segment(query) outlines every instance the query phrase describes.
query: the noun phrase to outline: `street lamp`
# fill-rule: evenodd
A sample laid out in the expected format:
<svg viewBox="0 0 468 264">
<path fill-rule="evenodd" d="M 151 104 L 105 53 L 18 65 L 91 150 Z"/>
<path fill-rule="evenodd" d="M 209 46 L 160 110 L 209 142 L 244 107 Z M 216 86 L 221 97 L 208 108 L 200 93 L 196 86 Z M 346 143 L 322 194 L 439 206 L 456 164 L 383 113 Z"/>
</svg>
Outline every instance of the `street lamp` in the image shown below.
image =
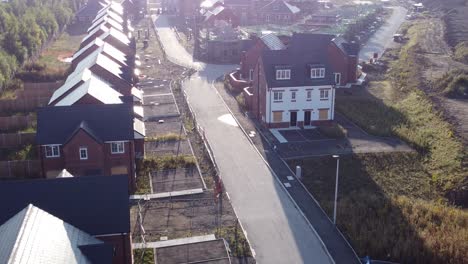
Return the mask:
<svg viewBox="0 0 468 264">
<path fill-rule="evenodd" d="M 333 155 L 332 157 L 336 159 L 337 160 L 336 171 L 336 180 L 335 189 L 334 206 L 333 218 L 333 222 L 336 226 L 336 218 L 337 204 L 338 188 L 339 170 L 339 155 Z"/>
</svg>

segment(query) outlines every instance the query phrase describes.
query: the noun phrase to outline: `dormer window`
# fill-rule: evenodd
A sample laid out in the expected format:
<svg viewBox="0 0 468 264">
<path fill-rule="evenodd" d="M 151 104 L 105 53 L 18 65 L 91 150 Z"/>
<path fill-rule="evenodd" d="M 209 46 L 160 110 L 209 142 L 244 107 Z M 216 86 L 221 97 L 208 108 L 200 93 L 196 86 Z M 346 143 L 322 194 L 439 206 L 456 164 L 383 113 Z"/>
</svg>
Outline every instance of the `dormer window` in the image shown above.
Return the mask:
<svg viewBox="0 0 468 264">
<path fill-rule="evenodd" d="M 291 79 L 291 70 L 289 69 L 277 69 L 276 72 L 276 80 L 287 80 Z"/>
<path fill-rule="evenodd" d="M 313 79 L 324 78 L 325 76 L 325 68 L 311 68 L 311 79 Z"/>
</svg>

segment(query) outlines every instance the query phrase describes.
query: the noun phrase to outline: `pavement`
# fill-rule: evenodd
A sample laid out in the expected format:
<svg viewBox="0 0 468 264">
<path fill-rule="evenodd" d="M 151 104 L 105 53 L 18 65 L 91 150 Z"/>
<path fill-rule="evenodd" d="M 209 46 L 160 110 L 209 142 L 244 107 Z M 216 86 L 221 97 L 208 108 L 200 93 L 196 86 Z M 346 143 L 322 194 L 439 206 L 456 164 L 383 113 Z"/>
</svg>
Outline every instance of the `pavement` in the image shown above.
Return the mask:
<svg viewBox="0 0 468 264">
<path fill-rule="evenodd" d="M 381 28 L 375 32 L 373 36 L 369 40 L 362 48 L 359 54 L 359 61 L 368 61 L 372 58 L 374 53 L 377 51 L 379 58 L 387 48 L 393 44 L 393 35 L 397 32 L 401 25 L 405 20 L 408 10 L 403 7 L 398 6 L 396 7 L 390 7 L 393 11 L 391 16 Z"/>
<path fill-rule="evenodd" d="M 217 65 L 201 63 L 193 60 L 191 55 L 186 52 L 177 40 L 169 26 L 165 16 L 154 17 L 157 31 L 168 59 L 182 66 L 198 70 L 189 80 L 184 83 L 183 88 L 196 115 L 198 124 L 204 128 L 206 137 L 212 149 L 227 193 L 235 210 L 252 248 L 254 255 L 258 263 L 359 263 L 352 249 L 340 235 L 316 202 L 300 184 L 297 180 L 289 180 L 286 176 L 291 174 L 287 166 L 279 158 L 274 165 L 281 166 L 282 171 L 281 176 L 284 180 L 273 172 L 239 127 L 223 122 L 219 117 L 230 115 L 230 111 L 211 84 L 217 77 L 238 67 L 237 65 Z M 286 188 L 295 189 L 295 194 L 287 193 Z"/>
</svg>

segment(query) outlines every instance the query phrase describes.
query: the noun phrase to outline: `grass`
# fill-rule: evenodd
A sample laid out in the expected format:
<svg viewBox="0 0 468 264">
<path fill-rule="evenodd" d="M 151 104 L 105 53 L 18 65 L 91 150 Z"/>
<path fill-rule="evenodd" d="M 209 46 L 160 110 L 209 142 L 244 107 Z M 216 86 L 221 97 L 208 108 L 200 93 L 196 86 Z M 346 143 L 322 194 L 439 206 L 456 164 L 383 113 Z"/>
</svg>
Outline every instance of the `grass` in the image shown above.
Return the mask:
<svg viewBox="0 0 468 264">
<path fill-rule="evenodd" d="M 468 64 L 468 41 L 466 41 L 459 43 L 456 47 L 455 45 L 454 59 L 466 64 Z"/>
<path fill-rule="evenodd" d="M 175 133 L 169 133 L 167 134 L 155 137 L 149 137 L 145 138 L 145 141 L 154 142 L 171 142 L 175 141 L 184 140 L 185 138 L 186 137 Z"/>
<path fill-rule="evenodd" d="M 466 242 L 468 238 L 468 211 L 445 205 L 442 197 L 438 195 L 432 183 L 431 175 L 427 174 L 424 169 L 424 160 L 416 153 L 392 153 L 390 154 L 364 154 L 344 156 L 340 157 L 340 176 L 337 221 L 339 227 L 349 239 L 352 245 L 360 256 L 369 255 L 373 259 L 387 260 L 403 263 L 461 263 L 468 258 L 468 246 Z M 332 215 L 334 196 L 336 161 L 329 157 L 303 160 L 289 161 L 291 167 L 301 164 L 303 172 L 303 182 L 318 200 L 328 215 Z"/>
<path fill-rule="evenodd" d="M 38 61 L 38 63 L 45 65 L 48 70 L 53 71 L 66 71 L 71 63 L 63 62 L 63 59 L 73 56 L 73 53 L 77 51 L 84 35 L 80 35 L 72 36 L 65 32 L 46 50 L 42 53 Z"/>
<path fill-rule="evenodd" d="M 344 96 L 338 96 L 336 106 L 339 111 L 365 129 L 369 133 L 381 136 L 388 136 L 393 135 L 401 138 L 418 151 L 424 161 L 424 169 L 435 181 L 440 190 L 447 193 L 453 190 L 462 188 L 466 179 L 466 169 L 461 165 L 466 156 L 462 143 L 455 137 L 451 126 L 435 108 L 431 100 L 423 91 L 423 85 L 418 77 L 424 66 L 418 56 L 418 41 L 421 24 L 417 24 L 408 28 L 409 41 L 397 54 L 397 59 L 390 62 L 390 72 L 384 77 L 391 82 L 392 96 L 384 98 L 376 98 L 374 93 L 368 96 L 358 96 L 351 98 Z"/>
<path fill-rule="evenodd" d="M 446 96 L 453 98 L 462 98 L 468 96 L 468 72 L 460 70 L 454 70 L 445 73 L 441 78 L 434 82 L 433 88 L 436 92 L 440 92 Z"/>
<path fill-rule="evenodd" d="M 156 170 L 171 169 L 195 166 L 196 162 L 194 156 L 181 155 L 179 156 L 161 156 L 149 157 L 144 159 L 140 162 L 139 167 L 141 172 L 148 172 L 152 170 Z"/>
<path fill-rule="evenodd" d="M 234 227 L 231 226 L 227 227 L 222 227 L 216 230 L 215 234 L 217 238 L 224 238 L 228 242 L 231 252 L 234 257 L 242 257 L 246 256 L 248 257 L 252 256 L 250 249 L 249 244 L 244 235 L 240 226 Z"/>
<path fill-rule="evenodd" d="M 154 250 L 152 249 L 134 249 L 133 252 L 134 263 L 137 264 L 153 264 L 155 263 L 154 256 Z"/>
<path fill-rule="evenodd" d="M 421 73 L 426 62 L 420 59 L 418 41 L 423 24 L 417 23 L 407 28 L 408 42 L 400 49 L 384 55 L 383 62 L 389 66 L 389 72 L 384 69 L 378 73 L 371 73 L 369 86 L 351 95 L 337 95 L 336 106 L 339 111 L 365 129 L 369 133 L 381 136 L 395 136 L 401 138 L 418 151 L 413 153 L 364 154 L 344 156 L 340 159 L 340 176 L 338 218 L 339 227 L 349 239 L 360 256 L 368 255 L 375 259 L 394 261 L 402 263 L 465 263 L 468 257 L 468 213 L 466 209 L 452 206 L 456 203 L 464 207 L 468 206 L 464 189 L 468 181 L 466 167 L 462 164 L 467 159 L 463 144 L 455 137 L 451 126 L 437 110 L 429 96 L 425 93 L 428 89 L 422 81 Z M 333 207 L 335 161 L 329 157 L 304 160 L 290 161 L 289 166 L 303 165 L 303 182 L 319 201 L 326 212 L 330 215 Z M 447 84 L 457 79 L 453 77 Z"/>
</svg>

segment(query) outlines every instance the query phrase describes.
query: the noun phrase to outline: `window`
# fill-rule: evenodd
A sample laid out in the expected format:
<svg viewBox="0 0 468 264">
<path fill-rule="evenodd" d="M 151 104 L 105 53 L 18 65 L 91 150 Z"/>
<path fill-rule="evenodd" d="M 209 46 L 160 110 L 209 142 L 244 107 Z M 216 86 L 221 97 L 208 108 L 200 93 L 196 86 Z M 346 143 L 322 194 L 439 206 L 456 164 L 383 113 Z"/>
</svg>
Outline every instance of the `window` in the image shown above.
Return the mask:
<svg viewBox="0 0 468 264">
<path fill-rule="evenodd" d="M 312 91 L 311 90 L 307 90 L 307 100 L 311 100 L 312 96 Z"/>
<path fill-rule="evenodd" d="M 320 90 L 320 99 L 323 100 L 327 100 L 329 97 L 329 90 Z"/>
<path fill-rule="evenodd" d="M 281 111 L 274 111 L 273 114 L 273 122 L 282 122 L 282 116 L 283 112 Z"/>
<path fill-rule="evenodd" d="M 249 74 L 249 80 L 252 81 L 253 79 L 253 74 L 254 70 L 252 69 L 250 69 Z"/>
<path fill-rule="evenodd" d="M 295 101 L 296 99 L 296 91 L 292 91 L 291 94 L 291 100 Z"/>
<path fill-rule="evenodd" d="M 341 82 L 341 73 L 334 73 L 335 79 L 335 84 L 338 84 L 338 86 Z"/>
<path fill-rule="evenodd" d="M 124 153 L 124 142 L 112 142 L 111 145 L 111 153 L 113 154 Z"/>
<path fill-rule="evenodd" d="M 45 146 L 45 154 L 47 158 L 60 157 L 60 152 L 59 145 L 47 145 L 49 146 Z"/>
<path fill-rule="evenodd" d="M 288 80 L 290 79 L 291 71 L 290 69 L 282 69 L 280 70 L 276 70 L 276 79 L 279 80 Z"/>
<path fill-rule="evenodd" d="M 323 78 L 325 77 L 325 68 L 312 68 L 311 71 L 311 77 L 312 79 Z"/>
<path fill-rule="evenodd" d="M 87 160 L 88 158 L 88 151 L 86 147 L 80 147 L 79 150 L 80 160 Z"/>
<path fill-rule="evenodd" d="M 327 120 L 329 119 L 328 116 L 329 109 L 319 109 L 319 120 Z"/>
<path fill-rule="evenodd" d="M 274 95 L 274 100 L 275 102 L 282 101 L 283 93 L 283 92 L 276 91 L 272 94 Z"/>
</svg>

